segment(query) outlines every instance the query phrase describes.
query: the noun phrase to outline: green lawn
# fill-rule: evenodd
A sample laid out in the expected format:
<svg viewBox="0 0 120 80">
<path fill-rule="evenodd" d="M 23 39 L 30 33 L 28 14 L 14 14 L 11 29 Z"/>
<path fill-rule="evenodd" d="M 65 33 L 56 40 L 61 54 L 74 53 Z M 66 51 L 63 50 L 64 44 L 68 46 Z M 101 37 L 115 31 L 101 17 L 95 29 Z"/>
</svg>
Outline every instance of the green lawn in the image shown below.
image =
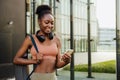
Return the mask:
<svg viewBox="0 0 120 80">
<path fill-rule="evenodd" d="M 103 62 L 92 64 L 92 72 L 106 73 L 115 73 L 116 71 L 116 61 L 114 60 L 109 61 Z M 82 65 L 75 65 L 74 70 L 77 71 L 87 72 L 88 70 L 88 65 L 86 64 Z M 68 65 L 63 68 L 65 70 L 70 70 L 70 66 Z"/>
</svg>

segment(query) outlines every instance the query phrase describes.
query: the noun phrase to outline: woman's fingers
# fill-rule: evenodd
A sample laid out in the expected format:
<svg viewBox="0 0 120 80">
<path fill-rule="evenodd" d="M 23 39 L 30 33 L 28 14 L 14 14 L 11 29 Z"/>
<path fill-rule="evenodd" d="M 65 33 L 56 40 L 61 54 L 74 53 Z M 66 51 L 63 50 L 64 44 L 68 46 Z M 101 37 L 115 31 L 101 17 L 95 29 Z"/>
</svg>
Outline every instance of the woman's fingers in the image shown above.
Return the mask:
<svg viewBox="0 0 120 80">
<path fill-rule="evenodd" d="M 71 58 L 71 55 L 66 53 L 62 56 L 62 60 L 65 62 L 70 62 Z"/>
</svg>

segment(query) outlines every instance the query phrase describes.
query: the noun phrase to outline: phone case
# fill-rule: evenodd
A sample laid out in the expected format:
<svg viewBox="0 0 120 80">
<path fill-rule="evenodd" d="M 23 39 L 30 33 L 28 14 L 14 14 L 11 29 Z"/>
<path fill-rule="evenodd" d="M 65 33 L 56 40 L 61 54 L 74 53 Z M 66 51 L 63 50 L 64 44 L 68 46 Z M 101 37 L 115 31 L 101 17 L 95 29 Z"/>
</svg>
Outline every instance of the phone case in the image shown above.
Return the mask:
<svg viewBox="0 0 120 80">
<path fill-rule="evenodd" d="M 72 54 L 74 50 L 70 49 L 66 51 L 67 53 Z"/>
</svg>

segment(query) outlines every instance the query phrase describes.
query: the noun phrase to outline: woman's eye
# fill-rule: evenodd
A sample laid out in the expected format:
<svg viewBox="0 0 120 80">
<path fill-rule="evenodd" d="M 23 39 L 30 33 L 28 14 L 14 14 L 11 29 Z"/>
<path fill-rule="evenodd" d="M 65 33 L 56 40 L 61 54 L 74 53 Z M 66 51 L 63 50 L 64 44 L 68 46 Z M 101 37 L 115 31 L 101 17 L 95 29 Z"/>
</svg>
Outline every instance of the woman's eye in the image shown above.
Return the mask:
<svg viewBox="0 0 120 80">
<path fill-rule="evenodd" d="M 49 22 L 45 22 L 45 24 L 49 24 Z"/>
<path fill-rule="evenodd" d="M 52 26 L 54 23 L 55 22 L 51 22 Z"/>
</svg>

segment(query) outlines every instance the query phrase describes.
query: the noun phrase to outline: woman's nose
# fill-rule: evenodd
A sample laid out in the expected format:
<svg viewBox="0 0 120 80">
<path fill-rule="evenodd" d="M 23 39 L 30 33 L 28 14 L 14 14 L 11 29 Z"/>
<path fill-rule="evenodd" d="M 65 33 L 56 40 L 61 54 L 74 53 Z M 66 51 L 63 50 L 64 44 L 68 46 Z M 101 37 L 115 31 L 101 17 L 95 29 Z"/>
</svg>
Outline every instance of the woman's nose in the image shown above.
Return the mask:
<svg viewBox="0 0 120 80">
<path fill-rule="evenodd" d="M 53 24 L 49 23 L 48 27 L 51 28 L 53 28 Z"/>
</svg>

